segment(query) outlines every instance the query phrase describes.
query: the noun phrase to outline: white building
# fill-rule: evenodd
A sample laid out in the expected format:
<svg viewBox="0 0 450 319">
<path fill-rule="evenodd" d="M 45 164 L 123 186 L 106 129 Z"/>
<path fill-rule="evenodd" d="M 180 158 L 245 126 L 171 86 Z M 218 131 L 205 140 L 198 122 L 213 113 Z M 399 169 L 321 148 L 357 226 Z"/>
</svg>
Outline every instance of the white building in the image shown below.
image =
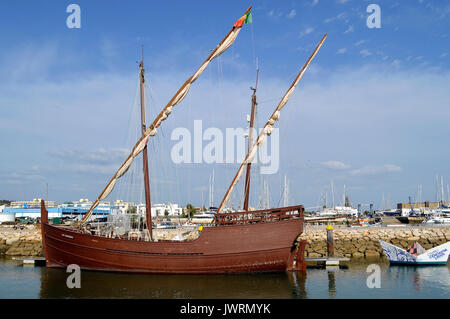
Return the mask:
<svg viewBox="0 0 450 319">
<path fill-rule="evenodd" d="M 183 212 L 183 208 L 178 206 L 178 204 L 169 203 L 167 204 L 156 204 L 152 205 L 151 209 L 151 213 L 152 217 L 165 217 L 167 211 L 167 216 L 173 217 L 177 216 L 181 216 Z M 137 212 L 142 215 L 146 215 L 146 208 L 145 204 L 140 204 L 138 205 L 137 206 Z"/>
</svg>

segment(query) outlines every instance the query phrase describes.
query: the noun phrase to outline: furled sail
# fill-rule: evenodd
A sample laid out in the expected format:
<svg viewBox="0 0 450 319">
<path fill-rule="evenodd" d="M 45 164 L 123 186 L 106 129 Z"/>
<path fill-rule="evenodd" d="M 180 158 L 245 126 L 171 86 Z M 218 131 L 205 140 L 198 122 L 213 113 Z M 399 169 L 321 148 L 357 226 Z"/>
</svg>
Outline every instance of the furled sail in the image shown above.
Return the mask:
<svg viewBox="0 0 450 319">
<path fill-rule="evenodd" d="M 83 225 L 88 220 L 96 206 L 111 193 L 114 188 L 117 179 L 124 175 L 129 168 L 134 158 L 142 152 L 150 137 L 157 134 L 157 129 L 161 124 L 171 113 L 174 106 L 178 104 L 184 99 L 188 92 L 192 83 L 194 83 L 212 60 L 219 56 L 229 48 L 235 40 L 241 29 L 242 24 L 239 26 L 234 26 L 220 43 L 216 47 L 200 67 L 182 86 L 157 116 L 153 122 L 148 128 L 133 148 L 131 153 L 124 162 L 92 205 L 83 218 L 80 224 Z M 248 16 L 252 7 L 249 7 L 243 16 Z"/>
<path fill-rule="evenodd" d="M 325 34 L 310 57 L 301 70 L 294 81 L 281 100 L 279 104 L 261 131 L 252 148 L 252 152 L 248 153 L 246 157 L 240 166 L 218 209 L 217 212 L 220 213 L 229 200 L 231 194 L 234 188 L 238 182 L 242 175 L 245 165 L 252 161 L 256 153 L 257 147 L 263 145 L 268 135 L 269 137 L 273 129 L 275 122 L 279 120 L 280 116 L 280 111 L 285 105 L 288 101 L 309 65 L 315 56 L 325 40 L 328 34 Z"/>
</svg>

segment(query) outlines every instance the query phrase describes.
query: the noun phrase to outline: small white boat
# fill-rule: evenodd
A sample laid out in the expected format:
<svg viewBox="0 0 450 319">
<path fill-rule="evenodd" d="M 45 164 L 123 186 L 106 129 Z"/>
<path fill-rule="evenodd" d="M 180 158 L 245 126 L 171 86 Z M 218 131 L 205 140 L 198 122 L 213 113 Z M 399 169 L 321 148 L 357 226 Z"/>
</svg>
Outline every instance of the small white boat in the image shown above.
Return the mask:
<svg viewBox="0 0 450 319">
<path fill-rule="evenodd" d="M 424 224 L 450 224 L 450 215 L 444 214 L 446 213 L 440 213 L 442 214 L 438 214 L 430 216 L 431 217 L 423 221 Z"/>
<path fill-rule="evenodd" d="M 450 241 L 446 243 L 428 250 L 426 250 L 418 243 L 416 243 L 407 250 L 398 247 L 389 243 L 380 240 L 380 243 L 385 254 L 391 264 L 399 264 L 422 265 L 446 265 L 450 252 Z"/>
<path fill-rule="evenodd" d="M 208 224 L 213 222 L 214 218 L 215 212 L 211 211 L 206 211 L 208 212 L 203 212 L 194 214 L 192 218 L 191 222 L 195 224 Z"/>
</svg>

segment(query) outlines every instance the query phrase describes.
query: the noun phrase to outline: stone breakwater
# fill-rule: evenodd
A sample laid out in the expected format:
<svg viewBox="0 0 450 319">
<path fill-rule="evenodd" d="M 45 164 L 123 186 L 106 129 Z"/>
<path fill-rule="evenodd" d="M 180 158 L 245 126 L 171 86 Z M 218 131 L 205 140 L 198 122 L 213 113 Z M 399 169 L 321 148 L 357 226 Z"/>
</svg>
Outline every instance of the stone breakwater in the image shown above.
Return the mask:
<svg viewBox="0 0 450 319">
<path fill-rule="evenodd" d="M 450 240 L 450 226 L 442 227 L 429 227 L 419 226 L 395 227 L 351 228 L 343 226 L 335 226 L 334 233 L 334 244 L 335 256 L 340 257 L 360 258 L 367 257 L 379 257 L 383 255 L 381 247 L 379 243 L 380 239 L 406 249 L 412 245 L 416 241 L 420 243 L 426 250 L 444 243 Z M 16 230 L 4 227 L 0 228 L 0 255 L 15 256 L 43 256 L 40 229 L 33 226 L 28 226 L 23 230 Z M 299 237 L 307 241 L 306 252 L 306 257 L 322 257 L 327 255 L 326 244 L 326 233 L 325 226 L 319 226 L 305 225 L 305 233 Z M 169 240 L 181 232 L 177 230 L 154 230 L 154 235 L 159 239 Z M 190 234 L 184 232 L 184 239 L 195 239 L 199 233 L 195 231 Z"/>
<path fill-rule="evenodd" d="M 22 230 L 15 230 L 12 228 L 6 228 L 4 227 L 0 228 L 0 255 L 15 256 L 43 256 L 42 244 L 41 239 L 41 231 L 33 226 L 28 226 Z"/>
<path fill-rule="evenodd" d="M 410 247 L 414 242 L 418 242 L 423 248 L 429 249 L 445 243 L 450 240 L 450 227 L 441 227 L 408 226 L 404 227 L 363 227 L 357 228 L 339 227 L 335 227 L 334 232 L 334 252 L 336 257 L 362 258 L 365 257 L 378 257 L 383 256 L 383 252 L 379 240 L 385 241 L 402 248 L 406 249 Z M 304 233 L 299 238 L 307 241 L 306 248 L 306 256 L 311 258 L 318 257 L 322 257 L 327 255 L 326 240 L 326 231 L 325 226 L 313 226 L 307 225 Z"/>
</svg>

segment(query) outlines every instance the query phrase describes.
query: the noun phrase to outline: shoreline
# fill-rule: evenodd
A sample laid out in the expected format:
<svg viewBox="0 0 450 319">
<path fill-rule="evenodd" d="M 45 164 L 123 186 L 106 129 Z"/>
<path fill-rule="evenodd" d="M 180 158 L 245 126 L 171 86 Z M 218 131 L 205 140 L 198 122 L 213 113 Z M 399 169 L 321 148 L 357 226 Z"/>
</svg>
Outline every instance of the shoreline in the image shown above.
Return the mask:
<svg viewBox="0 0 450 319">
<path fill-rule="evenodd" d="M 450 226 L 422 225 L 403 225 L 396 227 L 381 226 L 379 227 L 358 227 L 334 226 L 334 251 L 336 257 L 361 258 L 371 258 L 384 256 L 379 240 L 385 241 L 402 248 L 406 249 L 416 242 L 426 249 L 430 249 L 450 241 Z M 306 240 L 305 257 L 325 257 L 327 253 L 326 244 L 326 226 L 317 226 L 307 225 L 300 239 Z"/>
</svg>

